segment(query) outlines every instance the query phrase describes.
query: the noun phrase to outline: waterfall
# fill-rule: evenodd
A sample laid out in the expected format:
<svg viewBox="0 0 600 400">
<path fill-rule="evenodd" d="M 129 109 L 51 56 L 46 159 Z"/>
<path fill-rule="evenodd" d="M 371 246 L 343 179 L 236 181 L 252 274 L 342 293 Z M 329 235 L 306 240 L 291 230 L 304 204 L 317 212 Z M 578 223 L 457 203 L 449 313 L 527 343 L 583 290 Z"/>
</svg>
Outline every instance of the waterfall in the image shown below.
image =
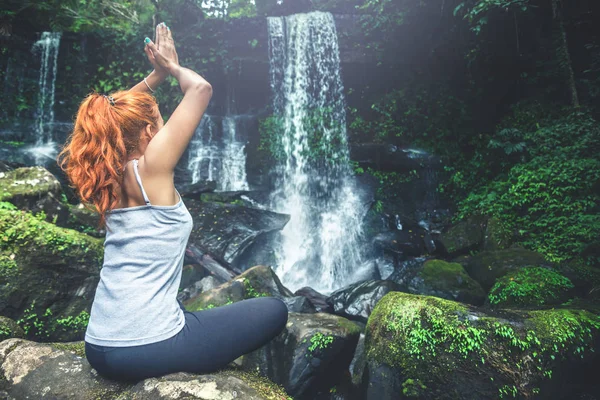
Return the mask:
<svg viewBox="0 0 600 400">
<path fill-rule="evenodd" d="M 187 169 L 191 174 L 191 184 L 196 183 L 203 179 L 217 181 L 217 190 L 224 191 L 249 190 L 246 175 L 246 163 L 245 144 L 240 138 L 239 125 L 245 116 L 228 116 L 221 118 L 205 114 L 200 123 L 189 146 L 189 151 Z"/>
<path fill-rule="evenodd" d="M 290 214 L 291 219 L 282 232 L 283 242 L 276 271 L 286 286 L 293 290 L 306 285 L 325 293 L 354 282 L 363 264 L 360 241 L 362 235 L 361 222 L 365 209 L 361 201 L 350 170 L 346 126 L 345 102 L 341 76 L 337 32 L 331 13 L 315 12 L 284 17 L 268 17 L 270 72 L 274 114 L 282 119 L 279 145 L 284 155 L 277 168 L 277 180 L 270 204 L 277 211 Z"/>
<path fill-rule="evenodd" d="M 205 114 L 196 130 L 189 147 L 189 153 L 187 169 L 191 174 L 191 184 L 196 183 L 203 179 L 214 181 L 214 174 L 217 169 L 216 164 L 218 160 L 218 156 L 219 148 L 214 138 L 217 127 L 211 115 Z"/>
<path fill-rule="evenodd" d="M 246 165 L 245 144 L 237 140 L 236 136 L 237 130 L 237 118 L 230 116 L 223 118 L 223 143 L 222 170 L 220 182 L 223 191 L 236 191 L 249 189 L 246 176 Z"/>
<path fill-rule="evenodd" d="M 43 32 L 40 39 L 33 46 L 33 50 L 40 50 L 41 56 L 39 79 L 39 89 L 38 102 L 36 112 L 36 122 L 35 127 L 36 131 L 37 145 L 46 145 L 53 141 L 52 132 L 52 124 L 54 120 L 55 85 L 57 73 L 57 66 L 58 56 L 61 34 L 60 32 Z"/>
</svg>

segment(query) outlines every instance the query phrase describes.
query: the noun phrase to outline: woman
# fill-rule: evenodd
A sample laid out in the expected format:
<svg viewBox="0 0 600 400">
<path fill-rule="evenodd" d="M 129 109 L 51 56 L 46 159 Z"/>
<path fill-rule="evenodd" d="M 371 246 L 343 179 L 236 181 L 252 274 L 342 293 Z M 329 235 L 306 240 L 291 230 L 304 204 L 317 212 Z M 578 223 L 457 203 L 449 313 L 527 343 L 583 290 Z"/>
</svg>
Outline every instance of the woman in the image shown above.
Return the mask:
<svg viewBox="0 0 600 400">
<path fill-rule="evenodd" d="M 197 312 L 187 312 L 176 298 L 180 282 L 185 249 L 192 227 L 192 218 L 174 185 L 174 169 L 189 143 L 212 95 L 211 85 L 196 73 L 179 65 L 170 29 L 162 23 L 156 27 L 156 44 L 146 37 L 145 51 L 154 68 L 153 72 L 129 91 L 121 91 L 109 96 L 91 94 L 80 104 L 73 131 L 59 156 L 59 163 L 84 203 L 93 204 L 100 214 L 100 223 L 107 228 L 104 252 L 104 261 L 85 336 L 86 357 L 99 374 L 114 379 L 132 381 L 177 372 L 207 373 L 222 368 L 238 357 L 261 347 L 282 331 L 287 321 L 287 310 L 283 301 L 273 298 L 251 299 L 225 306 Z M 184 97 L 165 125 L 155 100 L 149 93 L 170 74 L 178 80 Z"/>
</svg>

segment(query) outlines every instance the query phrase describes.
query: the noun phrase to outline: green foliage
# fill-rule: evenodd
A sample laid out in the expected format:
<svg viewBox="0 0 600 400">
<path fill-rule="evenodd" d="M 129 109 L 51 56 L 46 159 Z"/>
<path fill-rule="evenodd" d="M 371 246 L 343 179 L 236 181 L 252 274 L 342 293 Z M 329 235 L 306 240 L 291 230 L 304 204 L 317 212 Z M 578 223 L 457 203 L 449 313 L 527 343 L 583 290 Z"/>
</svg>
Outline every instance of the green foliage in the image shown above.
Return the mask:
<svg viewBox="0 0 600 400">
<path fill-rule="evenodd" d="M 467 127 L 469 122 L 468 111 L 466 104 L 450 92 L 449 88 L 443 85 L 434 84 L 420 85 L 409 86 L 389 92 L 376 102 L 372 104 L 370 112 L 350 108 L 350 118 L 349 131 L 355 138 L 365 142 L 365 137 L 370 138 L 375 142 L 393 143 L 421 147 L 428 150 L 436 151 L 441 155 L 452 154 L 457 152 L 459 144 L 468 138 L 468 131 Z"/>
<path fill-rule="evenodd" d="M 600 217 L 596 211 L 599 201 L 595 186 L 600 179 L 600 162 L 594 149 L 600 148 L 600 125 L 585 112 L 573 112 L 555 120 L 540 121 L 532 131 L 512 131 L 508 141 L 503 144 L 504 149 L 517 143 L 521 143 L 518 160 L 525 160 L 515 164 L 507 163 L 501 166 L 508 171 L 499 175 L 493 180 L 473 190 L 460 204 L 458 219 L 470 214 L 481 213 L 497 216 L 509 229 L 519 233 L 518 240 L 524 246 L 543 254 L 552 261 L 560 261 L 577 256 L 587 244 L 593 242 L 600 233 Z M 451 180 L 452 184 L 469 181 L 469 173 L 457 171 Z"/>
<path fill-rule="evenodd" d="M 82 311 L 76 316 L 69 316 L 62 318 L 54 319 L 51 309 L 47 308 L 42 315 L 35 311 L 35 299 L 26 310 L 24 310 L 22 318 L 16 321 L 18 325 L 22 328 L 25 334 L 36 339 L 47 339 L 56 333 L 83 334 L 88 326 L 90 314 L 86 311 Z"/>
<path fill-rule="evenodd" d="M 110 30 L 122 33 L 130 33 L 140 24 L 147 22 L 153 7 L 150 0 L 63 0 L 29 1 L 8 0 L 3 7 L 2 15 L 13 19 L 24 13 L 31 14 L 30 18 L 50 25 L 53 31 L 87 32 L 98 30 Z"/>
<path fill-rule="evenodd" d="M 244 297 L 248 298 L 267 297 L 270 295 L 268 293 L 260 292 L 257 291 L 252 285 L 249 279 L 245 278 L 244 277 L 243 282 L 246 296 Z"/>
<path fill-rule="evenodd" d="M 319 350 L 326 349 L 329 345 L 333 343 L 334 339 L 333 335 L 326 335 L 320 332 L 318 332 L 311 336 L 310 340 L 310 344 L 308 348 L 309 352 L 313 353 L 314 351 Z"/>
<path fill-rule="evenodd" d="M 490 389 L 497 390 L 506 385 L 517 384 L 512 379 L 507 382 L 505 378 L 513 373 L 519 375 L 525 367 L 523 360 L 527 360 L 528 379 L 535 384 L 552 377 L 552 369 L 559 365 L 555 360 L 576 356 L 582 358 L 593 354 L 600 327 L 600 317 L 588 311 L 567 309 L 525 311 L 521 314 L 523 319 L 511 322 L 490 316 L 469 318 L 473 310 L 458 303 L 429 296 L 420 296 L 392 291 L 382 298 L 371 314 L 366 327 L 365 351 L 368 362 L 384 363 L 428 387 L 444 384 L 456 377 L 457 369 L 448 369 L 448 365 L 461 365 L 459 371 L 463 377 L 479 371 L 490 377 Z M 539 392 L 539 388 L 518 385 L 518 395 L 527 397 L 529 393 Z M 431 393 L 424 392 L 420 397 L 428 397 Z M 495 381 L 495 377 L 503 378 Z"/>
<path fill-rule="evenodd" d="M 540 306 L 555 303 L 563 297 L 568 291 L 574 287 L 570 280 L 556 272 L 545 268 L 537 267 L 530 267 L 513 271 L 498 280 L 489 292 L 488 297 L 490 304 L 502 306 L 511 305 L 534 306 Z"/>
<path fill-rule="evenodd" d="M 463 2 L 456 6 L 453 12 L 455 16 L 460 15 L 471 24 L 471 28 L 470 29 L 477 34 L 479 34 L 484 26 L 488 24 L 489 13 L 495 10 L 503 11 L 524 12 L 530 9 L 529 0 L 469 0 Z"/>
</svg>

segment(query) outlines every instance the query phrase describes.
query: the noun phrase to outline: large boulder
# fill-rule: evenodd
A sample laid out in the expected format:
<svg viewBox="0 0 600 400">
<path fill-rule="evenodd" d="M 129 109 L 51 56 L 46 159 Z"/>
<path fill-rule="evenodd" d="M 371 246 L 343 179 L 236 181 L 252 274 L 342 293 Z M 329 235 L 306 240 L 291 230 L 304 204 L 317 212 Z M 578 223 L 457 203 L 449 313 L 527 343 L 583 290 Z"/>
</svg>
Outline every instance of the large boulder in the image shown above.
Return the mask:
<svg viewBox="0 0 600 400">
<path fill-rule="evenodd" d="M 428 260 L 421 267 L 407 271 L 402 278 L 395 281 L 400 285 L 399 290 L 414 294 L 428 295 L 467 303 L 475 305 L 480 305 L 484 303 L 486 294 L 480 285 L 473 279 L 469 276 L 461 265 L 457 263 L 451 263 L 440 260 Z"/>
<path fill-rule="evenodd" d="M 292 292 L 285 288 L 277 276 L 269 266 L 255 266 L 232 280 L 210 290 L 202 292 L 195 296 L 185 301 L 184 305 L 188 311 L 196 311 L 219 306 L 249 298 L 269 296 L 276 297 L 281 299 L 293 296 Z"/>
<path fill-rule="evenodd" d="M 380 280 L 381 281 L 371 280 L 367 280 L 333 292 L 327 299 L 327 303 L 333 308 L 335 314 L 366 323 L 369 316 L 377 303 L 383 296 L 391 291 L 396 291 L 400 290 L 400 285 L 392 281 Z"/>
<path fill-rule="evenodd" d="M 62 225 L 66 223 L 69 215 L 69 209 L 66 203 L 61 201 L 64 196 L 60 182 L 45 168 L 36 166 L 20 168 L 5 172 L 0 172 L 0 201 L 5 201 L 14 204 L 17 208 L 35 213 L 44 211 L 47 221 L 56 223 Z"/>
<path fill-rule="evenodd" d="M 103 256 L 103 244 L 101 239 L 94 238 L 76 231 L 58 227 L 24 211 L 0 209 L 0 314 L 17 320 L 23 317 L 29 335 L 38 339 L 75 340 L 81 333 L 86 313 L 91 305 L 98 280 Z M 77 316 L 80 323 L 75 332 L 70 331 L 69 326 Z M 65 325 L 56 325 L 60 319 Z"/>
<path fill-rule="evenodd" d="M 321 313 L 311 314 L 302 314 L 290 313 L 286 327 L 282 333 L 269 343 L 258 350 L 242 357 L 242 366 L 251 370 L 256 370 L 270 378 L 274 382 L 283 386 L 289 394 L 297 400 L 306 399 L 313 399 L 316 392 L 331 388 L 348 370 L 361 330 L 360 326 L 339 316 Z"/>
<path fill-rule="evenodd" d="M 266 379 L 250 373 L 233 369 L 226 369 L 214 374 L 201 375 L 186 373 L 179 373 L 148 379 L 135 383 L 122 383 L 108 380 L 98 375 L 84 357 L 83 342 L 53 345 L 37 343 L 19 339 L 9 339 L 0 343 L 0 397 L 11 400 L 24 399 L 99 400 L 128 399 L 177 399 L 226 400 L 242 399 L 255 400 L 279 400 L 289 398 L 284 391 Z"/>
<path fill-rule="evenodd" d="M 466 253 L 471 250 L 479 249 L 482 245 L 485 239 L 485 233 L 486 219 L 482 216 L 472 216 L 462 221 L 451 227 L 440 235 L 439 241 L 442 245 L 445 252 L 451 255 L 456 255 Z"/>
<path fill-rule="evenodd" d="M 194 220 L 194 227 L 190 236 L 189 243 L 204 249 L 209 253 L 221 258 L 239 270 L 244 270 L 254 265 L 246 265 L 243 261 L 251 257 L 247 254 L 254 242 L 263 236 L 281 230 L 289 220 L 291 216 L 253 208 L 246 207 L 234 204 L 227 204 L 216 202 L 201 202 L 187 198 L 185 203 Z"/>
<path fill-rule="evenodd" d="M 509 249 L 494 251 L 484 251 L 479 253 L 472 257 L 462 258 L 455 260 L 463 265 L 468 274 L 480 284 L 487 293 L 498 279 L 510 271 L 528 266 L 540 266 L 551 267 L 550 263 L 545 260 L 544 256 L 538 253 L 520 248 L 509 248 Z"/>
<path fill-rule="evenodd" d="M 482 311 L 474 307 L 434 297 L 415 295 L 393 291 L 382 298 L 369 318 L 365 332 L 366 367 L 364 377 L 368 386 L 364 398 L 381 400 L 404 398 L 429 399 L 484 399 L 508 396 L 525 399 L 540 393 L 545 399 L 577 398 L 577 394 L 586 393 L 586 384 L 596 385 L 596 378 L 586 372 L 598 367 L 597 353 L 600 349 L 600 316 L 596 313 L 580 309 L 560 308 L 544 310 L 502 310 L 495 313 Z M 587 375 L 591 379 L 582 382 L 581 377 Z"/>
</svg>

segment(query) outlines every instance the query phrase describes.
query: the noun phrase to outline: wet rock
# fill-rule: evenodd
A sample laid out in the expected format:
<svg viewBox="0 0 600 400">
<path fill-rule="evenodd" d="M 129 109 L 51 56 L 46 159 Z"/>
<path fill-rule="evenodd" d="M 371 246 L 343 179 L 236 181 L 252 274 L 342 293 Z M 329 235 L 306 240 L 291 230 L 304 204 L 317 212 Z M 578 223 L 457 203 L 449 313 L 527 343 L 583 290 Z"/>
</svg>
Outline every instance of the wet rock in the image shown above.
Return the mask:
<svg viewBox="0 0 600 400">
<path fill-rule="evenodd" d="M 309 287 L 304 287 L 297 290 L 294 294 L 297 296 L 303 296 L 307 298 L 315 307 L 318 312 L 333 313 L 333 309 L 327 302 L 327 296 L 324 295 Z"/>
<path fill-rule="evenodd" d="M 312 399 L 314 394 L 321 390 L 330 388 L 347 369 L 352 357 L 361 330 L 358 325 L 341 317 L 324 313 L 308 314 L 302 314 L 290 313 L 286 327 L 283 332 L 267 345 L 260 349 L 243 357 L 241 361 L 244 368 L 252 370 L 257 370 L 285 388 L 287 392 L 297 400 Z"/>
<path fill-rule="evenodd" d="M 91 367 L 81 352 L 84 342 L 51 345 L 32 342 L 19 339 L 9 339 L 0 343 L 0 390 L 4 392 L 4 398 L 12 400 L 27 399 L 93 400 L 102 399 L 177 399 L 232 400 L 236 399 L 267 400 L 287 398 L 287 393 L 266 379 L 253 374 L 233 369 L 225 369 L 217 373 L 201 375 L 186 373 L 177 373 L 155 378 L 151 378 L 135 383 L 121 383 L 103 378 Z"/>
<path fill-rule="evenodd" d="M 241 199 L 242 196 L 248 193 L 248 191 L 230 191 L 228 192 L 215 192 L 203 193 L 200 198 L 201 201 L 206 202 L 234 203 L 235 202 L 244 203 Z"/>
<path fill-rule="evenodd" d="M 46 220 L 61 225 L 66 224 L 69 214 L 69 210 L 66 204 L 61 201 L 63 194 L 60 182 L 49 171 L 42 167 L 24 167 L 5 172 L 0 172 L 0 201 L 4 201 L 12 203 L 19 209 L 28 211 L 35 213 L 42 211 L 46 214 Z"/>
<path fill-rule="evenodd" d="M 82 203 L 75 205 L 68 205 L 69 211 L 69 218 L 66 227 L 72 229 L 74 229 L 95 237 L 102 238 L 106 235 L 106 228 L 98 229 L 99 219 L 99 215 L 97 212 L 87 209 Z"/>
<path fill-rule="evenodd" d="M 375 236 L 373 240 L 373 245 L 377 248 L 389 253 L 396 254 L 401 254 L 405 256 L 419 256 L 424 253 L 425 249 L 423 238 L 424 238 L 424 233 L 420 233 L 416 231 L 410 230 L 408 231 L 393 231 L 380 233 Z"/>
<path fill-rule="evenodd" d="M 447 254 L 454 256 L 466 253 L 472 250 L 479 249 L 483 244 L 485 235 L 486 219 L 485 217 L 477 216 L 475 217 L 470 217 L 449 228 L 448 230 L 440 235 L 439 241 L 443 246 L 443 248 Z"/>
<path fill-rule="evenodd" d="M 246 250 L 261 236 L 283 229 L 291 216 L 237 205 L 217 203 L 205 203 L 187 199 L 186 205 L 194 219 L 194 227 L 190 237 L 189 243 L 206 250 L 210 254 L 220 258 L 231 264 L 234 268 L 238 268 L 238 259 L 244 259 Z"/>
<path fill-rule="evenodd" d="M 364 282 L 360 282 L 334 292 L 326 299 L 327 303 L 332 307 L 335 314 L 351 319 L 354 319 L 366 323 L 368 318 L 378 301 L 388 292 L 400 290 L 400 285 L 392 281 L 386 280 L 369 280 Z"/>
<path fill-rule="evenodd" d="M 200 293 L 184 302 L 185 308 L 189 311 L 197 311 L 211 307 L 215 307 L 249 298 L 269 296 L 280 298 L 281 299 L 294 296 L 289 290 L 282 285 L 279 279 L 269 266 L 257 266 L 248 270 L 234 279 L 208 291 Z"/>
<path fill-rule="evenodd" d="M 210 193 L 215 191 L 217 187 L 216 181 L 211 181 L 205 180 L 207 181 L 200 181 L 196 183 L 187 185 L 186 187 L 181 189 L 180 192 L 181 196 L 187 199 L 191 199 L 200 200 L 203 193 Z"/>
<path fill-rule="evenodd" d="M 577 393 L 585 393 L 587 385 L 596 385 L 596 375 L 589 373 L 589 369 L 597 365 L 600 342 L 600 316 L 596 313 L 574 308 L 559 308 L 544 310 L 497 310 L 493 312 L 434 297 L 392 292 L 381 299 L 369 319 L 365 332 L 366 367 L 364 377 L 368 386 L 366 398 L 379 400 L 398 399 L 398 392 L 417 399 L 472 399 L 475 392 L 480 399 L 497 398 L 499 393 L 509 390 L 515 398 L 527 398 L 538 395 L 546 399 L 578 398 Z"/>
<path fill-rule="evenodd" d="M 287 307 L 289 312 L 300 313 L 313 313 L 317 312 L 315 308 L 307 297 L 301 296 L 296 296 L 289 298 L 284 298 L 283 300 Z"/>
</svg>

